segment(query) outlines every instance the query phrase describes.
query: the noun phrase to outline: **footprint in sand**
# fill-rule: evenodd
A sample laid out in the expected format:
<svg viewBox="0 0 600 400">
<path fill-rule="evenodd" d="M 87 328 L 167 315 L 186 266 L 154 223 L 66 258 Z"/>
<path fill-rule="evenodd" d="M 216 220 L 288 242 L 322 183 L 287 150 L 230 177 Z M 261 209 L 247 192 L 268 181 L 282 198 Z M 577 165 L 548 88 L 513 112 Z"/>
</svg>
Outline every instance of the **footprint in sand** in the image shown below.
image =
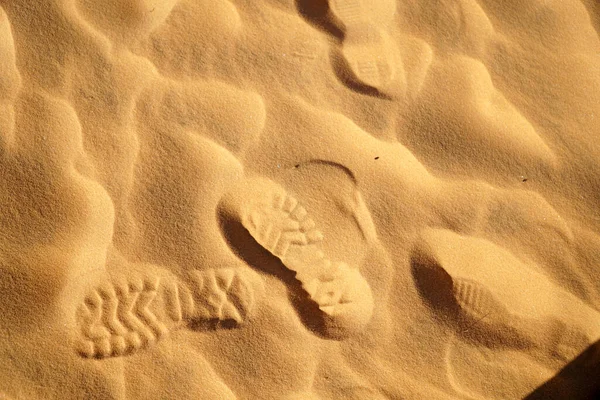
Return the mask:
<svg viewBox="0 0 600 400">
<path fill-rule="evenodd" d="M 271 254 L 279 259 L 286 268 L 295 273 L 295 279 L 299 282 L 311 301 L 317 305 L 323 316 L 325 334 L 330 337 L 342 339 L 363 330 L 371 318 L 373 311 L 373 295 L 369 285 L 358 269 L 340 261 L 330 260 L 324 252 L 322 246 L 324 239 L 323 235 L 303 205 L 282 187 L 273 181 L 263 178 L 249 178 L 234 191 L 224 198 L 222 204 L 222 213 L 241 224 L 254 240 Z"/>
<path fill-rule="evenodd" d="M 414 249 L 411 262 L 413 276 L 420 292 L 424 299 L 438 315 L 448 321 L 460 339 L 473 345 L 496 350 L 519 350 L 543 367 L 557 371 L 562 365 L 575 357 L 592 342 L 600 337 L 600 315 L 578 298 L 553 284 L 546 276 L 525 264 L 507 251 L 484 239 L 462 236 L 450 231 L 429 229 L 422 233 L 421 240 Z"/>
<path fill-rule="evenodd" d="M 191 329 L 206 328 L 232 328 L 242 325 L 250 318 L 256 302 L 257 274 L 248 269 L 228 268 L 189 271 L 186 283 L 171 276 L 162 276 L 150 273 L 142 274 L 138 273 L 116 277 L 90 290 L 78 310 L 77 319 L 81 335 L 77 345 L 80 355 L 87 358 L 103 358 L 129 355 L 153 345 L 172 331 L 186 325 Z"/>
<path fill-rule="evenodd" d="M 359 92 L 381 97 L 388 97 L 395 93 L 397 87 L 403 87 L 404 72 L 398 50 L 392 40 L 388 31 L 396 12 L 396 6 L 394 1 L 388 0 L 373 2 L 365 0 L 332 0 L 324 1 L 298 0 L 297 5 L 301 14 L 310 22 L 320 27 L 337 38 L 340 42 L 339 46 L 334 49 L 340 52 L 335 67 L 340 78 L 346 85 Z"/>
</svg>

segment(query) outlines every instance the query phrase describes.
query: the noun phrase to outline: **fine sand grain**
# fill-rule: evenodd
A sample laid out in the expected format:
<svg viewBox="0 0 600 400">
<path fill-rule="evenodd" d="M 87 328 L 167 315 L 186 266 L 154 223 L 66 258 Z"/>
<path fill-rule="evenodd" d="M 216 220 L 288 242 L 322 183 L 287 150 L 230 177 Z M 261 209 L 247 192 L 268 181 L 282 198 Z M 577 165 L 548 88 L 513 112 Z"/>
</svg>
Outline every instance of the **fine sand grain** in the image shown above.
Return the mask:
<svg viewBox="0 0 600 400">
<path fill-rule="evenodd" d="M 549 380 L 600 338 L 600 6 L 592 0 L 0 0 L 0 400 L 138 399 L 363 400 L 521 399 Z"/>
</svg>

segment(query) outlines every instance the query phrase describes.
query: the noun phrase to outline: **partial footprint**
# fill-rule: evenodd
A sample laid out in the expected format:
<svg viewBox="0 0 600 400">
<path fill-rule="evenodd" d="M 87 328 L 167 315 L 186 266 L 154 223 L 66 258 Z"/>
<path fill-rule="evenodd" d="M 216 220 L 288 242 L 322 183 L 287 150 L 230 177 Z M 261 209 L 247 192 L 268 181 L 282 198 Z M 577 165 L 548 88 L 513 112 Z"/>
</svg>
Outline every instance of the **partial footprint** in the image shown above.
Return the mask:
<svg viewBox="0 0 600 400">
<path fill-rule="evenodd" d="M 193 327 L 208 323 L 221 327 L 233 327 L 241 325 L 250 318 L 255 307 L 257 293 L 261 291 L 261 283 L 257 274 L 249 269 L 242 270 L 230 268 L 224 268 L 202 271 L 194 270 L 189 273 L 190 281 L 191 297 L 186 297 L 186 304 L 181 307 L 185 310 L 184 315 L 190 320 Z"/>
<path fill-rule="evenodd" d="M 524 264 L 506 251 L 483 239 L 463 237 L 449 230 L 425 230 L 412 255 L 412 271 L 419 290 L 424 298 L 438 314 L 447 318 L 461 338 L 490 348 L 519 349 L 548 368 L 555 369 L 574 357 L 594 340 L 600 338 L 600 315 L 573 295 L 554 285 L 543 275 Z"/>
<path fill-rule="evenodd" d="M 384 0 L 375 2 L 367 0 L 328 0 L 329 10 L 332 16 L 344 30 L 349 30 L 355 26 L 367 23 L 384 27 L 388 27 L 392 22 L 396 12 L 396 3 L 392 0 Z"/>
<path fill-rule="evenodd" d="M 474 280 L 458 278 L 453 280 L 453 295 L 456 302 L 465 315 L 473 319 L 482 320 L 494 312 L 496 318 L 500 315 L 508 316 L 508 313 L 505 308 L 491 292 Z"/>
<path fill-rule="evenodd" d="M 363 86 L 363 91 L 376 90 L 380 95 L 389 96 L 396 93 L 392 86 L 405 86 L 403 85 L 394 85 L 398 80 L 403 79 L 404 73 L 401 60 L 395 46 L 388 34 L 372 25 L 356 26 L 346 33 L 341 50 L 343 63 L 342 67 L 347 69 L 346 74 L 358 87 Z"/>
<path fill-rule="evenodd" d="M 398 93 L 398 88 L 405 88 L 405 76 L 399 51 L 391 39 L 388 30 L 396 12 L 395 2 L 387 0 L 378 2 L 372 2 L 364 0 L 334 0 L 324 1 L 319 4 L 305 0 L 298 0 L 298 8 L 301 14 L 312 23 L 337 38 L 339 42 L 334 49 L 341 56 L 333 58 L 337 74 L 348 87 L 364 94 L 387 98 Z"/>
<path fill-rule="evenodd" d="M 229 268 L 190 272 L 190 286 L 172 277 L 162 278 L 149 274 L 145 276 L 121 276 L 94 288 L 79 307 L 78 320 L 82 336 L 78 344 L 79 353 L 85 358 L 102 358 L 132 354 L 154 344 L 170 332 L 186 323 L 192 327 L 208 324 L 218 327 L 233 327 L 245 323 L 255 304 L 256 273 Z"/>
<path fill-rule="evenodd" d="M 384 94 L 390 94 L 389 85 L 398 77 L 403 75 L 402 63 L 398 57 L 393 57 L 399 53 L 386 30 L 396 12 L 395 2 L 386 0 L 378 2 L 359 0 L 329 0 L 330 10 L 333 17 L 337 19 L 342 28 L 344 35 L 341 52 L 352 76 L 357 83 L 376 90 Z"/>
<path fill-rule="evenodd" d="M 250 178 L 223 200 L 222 211 L 237 220 L 262 247 L 281 260 L 286 267 L 295 273 L 304 290 L 322 311 L 328 336 L 339 338 L 343 338 L 363 329 L 370 320 L 373 310 L 373 298 L 369 284 L 356 268 L 350 268 L 346 263 L 328 260 L 322 249 L 323 235 L 304 207 L 282 187 L 270 180 L 261 178 Z"/>
<path fill-rule="evenodd" d="M 166 321 L 157 319 L 153 310 L 149 308 L 156 299 L 160 281 L 156 278 L 146 277 L 145 279 L 136 278 L 114 284 L 106 284 L 92 290 L 78 310 L 83 339 L 79 344 L 79 353 L 85 357 L 95 357 L 102 358 L 112 356 L 120 356 L 134 352 L 141 348 L 152 344 L 167 333 Z"/>
</svg>

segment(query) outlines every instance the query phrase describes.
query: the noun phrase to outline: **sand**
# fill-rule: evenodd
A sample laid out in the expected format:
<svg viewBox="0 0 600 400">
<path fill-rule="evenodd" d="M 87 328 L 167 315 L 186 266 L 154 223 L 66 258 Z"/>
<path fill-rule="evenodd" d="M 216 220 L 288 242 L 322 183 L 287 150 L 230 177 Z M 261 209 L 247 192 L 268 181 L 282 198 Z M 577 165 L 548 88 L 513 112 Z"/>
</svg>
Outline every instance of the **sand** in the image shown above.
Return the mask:
<svg viewBox="0 0 600 400">
<path fill-rule="evenodd" d="M 261 0 L 0 0 L 0 399 L 258 399 L 263 400 L 520 399 L 549 382 L 560 387 L 555 375 L 600 338 L 600 113 L 600 6 L 593 0 Z"/>
</svg>

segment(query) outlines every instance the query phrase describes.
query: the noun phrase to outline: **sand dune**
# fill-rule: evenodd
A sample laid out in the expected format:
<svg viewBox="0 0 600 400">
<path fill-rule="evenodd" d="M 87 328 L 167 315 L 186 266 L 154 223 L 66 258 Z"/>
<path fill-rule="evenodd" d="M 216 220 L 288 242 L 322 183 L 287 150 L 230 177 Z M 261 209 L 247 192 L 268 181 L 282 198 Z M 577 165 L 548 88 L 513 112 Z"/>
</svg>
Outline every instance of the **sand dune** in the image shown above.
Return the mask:
<svg viewBox="0 0 600 400">
<path fill-rule="evenodd" d="M 600 180 L 597 109 L 600 98 L 600 9 L 593 1 L 359 0 L 109 0 L 0 1 L 0 293 L 0 399 L 258 399 L 262 400 L 515 399 L 526 397 L 600 338 L 600 217 Z"/>
</svg>

